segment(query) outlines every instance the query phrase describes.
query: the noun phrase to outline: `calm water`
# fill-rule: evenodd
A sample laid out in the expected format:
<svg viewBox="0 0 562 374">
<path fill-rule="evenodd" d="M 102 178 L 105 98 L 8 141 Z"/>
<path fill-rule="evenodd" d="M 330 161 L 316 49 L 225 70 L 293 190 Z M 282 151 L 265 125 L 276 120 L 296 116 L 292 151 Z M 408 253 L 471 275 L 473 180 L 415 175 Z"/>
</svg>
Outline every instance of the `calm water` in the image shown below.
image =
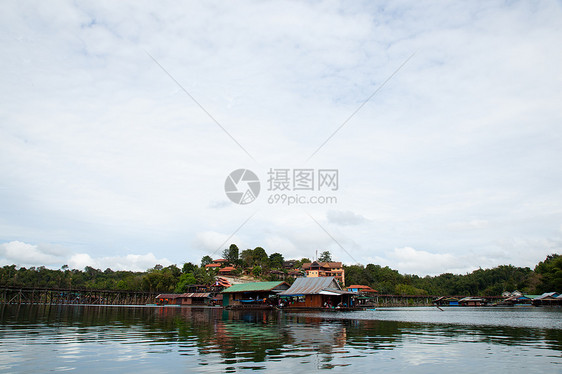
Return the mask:
<svg viewBox="0 0 562 374">
<path fill-rule="evenodd" d="M 297 373 L 331 369 L 334 373 L 397 372 L 420 373 L 452 372 L 457 373 L 493 372 L 498 373 L 562 373 L 562 309 L 534 308 L 448 308 L 441 311 L 436 308 L 400 308 L 344 313 L 237 312 L 208 308 L 116 307 L 90 306 L 11 306 L 0 306 L 0 372 L 31 373 L 57 371 L 140 373 L 240 372 L 254 370 L 276 373 Z"/>
</svg>

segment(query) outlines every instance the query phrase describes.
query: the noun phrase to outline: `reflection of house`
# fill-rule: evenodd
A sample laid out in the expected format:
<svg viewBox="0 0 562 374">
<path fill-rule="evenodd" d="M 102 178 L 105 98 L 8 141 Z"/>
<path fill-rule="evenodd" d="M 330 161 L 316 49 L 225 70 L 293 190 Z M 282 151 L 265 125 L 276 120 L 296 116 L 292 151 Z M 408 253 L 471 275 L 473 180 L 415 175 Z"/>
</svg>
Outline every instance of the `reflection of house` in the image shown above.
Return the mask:
<svg viewBox="0 0 562 374">
<path fill-rule="evenodd" d="M 356 294 L 342 290 L 338 283 L 334 277 L 313 277 L 311 278 L 297 278 L 291 287 L 287 290 L 280 293 L 281 301 L 286 307 L 293 308 L 305 308 L 342 307 L 349 307 L 353 306 L 352 296 Z"/>
<path fill-rule="evenodd" d="M 212 298 L 210 293 L 185 293 L 181 294 L 159 294 L 156 298 L 156 303 L 159 305 L 209 305 Z"/>
<path fill-rule="evenodd" d="M 333 277 L 337 280 L 343 284 L 345 284 L 345 273 L 341 262 L 321 262 L 315 261 L 311 263 L 304 263 L 302 266 L 302 270 L 304 270 L 307 277 Z"/>
<path fill-rule="evenodd" d="M 240 284 L 236 284 L 222 291 L 223 295 L 223 306 L 231 308 L 242 308 L 246 307 L 250 308 L 263 307 L 271 307 L 277 304 L 277 301 L 270 300 L 273 298 L 279 293 L 289 288 L 289 286 L 286 282 L 278 281 L 272 282 L 256 282 Z"/>
</svg>

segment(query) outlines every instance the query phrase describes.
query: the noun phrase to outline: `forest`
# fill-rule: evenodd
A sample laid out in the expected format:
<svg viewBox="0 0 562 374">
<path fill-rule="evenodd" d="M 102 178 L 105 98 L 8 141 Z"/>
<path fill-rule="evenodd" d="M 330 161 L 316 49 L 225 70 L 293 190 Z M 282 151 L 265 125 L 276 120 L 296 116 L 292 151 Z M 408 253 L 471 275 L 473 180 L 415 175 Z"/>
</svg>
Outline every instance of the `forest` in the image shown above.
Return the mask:
<svg viewBox="0 0 562 374">
<path fill-rule="evenodd" d="M 396 270 L 375 264 L 361 265 L 344 265 L 346 286 L 354 284 L 368 285 L 382 294 L 425 295 L 452 295 L 483 296 L 500 295 L 504 292 L 518 290 L 526 294 L 539 294 L 553 291 L 562 292 L 562 257 L 558 254 L 551 254 L 532 269 L 528 267 L 516 267 L 512 265 L 501 265 L 491 269 L 478 269 L 468 274 L 458 274 L 446 273 L 436 276 L 421 276 L 400 273 Z M 185 292 L 190 285 L 197 284 L 209 285 L 214 282 L 218 270 L 205 268 L 213 259 L 204 255 L 200 264 L 184 263 L 181 268 L 176 265 L 167 266 L 157 265 L 143 272 L 115 271 L 109 268 L 102 270 L 87 266 L 83 270 L 71 269 L 65 264 L 59 269 L 50 269 L 43 266 L 26 268 L 13 265 L 7 265 L 0 268 L 0 286 L 73 289 L 122 290 L 160 292 Z M 237 268 L 236 275 L 245 275 L 258 281 L 283 279 L 290 283 L 295 280 L 287 275 L 289 271 L 300 268 L 303 262 L 311 262 L 308 258 L 286 261 L 281 253 L 268 254 L 263 248 L 248 249 L 240 252 L 234 244 L 222 252 L 223 257 Z M 323 251 L 319 257 L 318 261 L 332 261 L 330 251 Z"/>
</svg>

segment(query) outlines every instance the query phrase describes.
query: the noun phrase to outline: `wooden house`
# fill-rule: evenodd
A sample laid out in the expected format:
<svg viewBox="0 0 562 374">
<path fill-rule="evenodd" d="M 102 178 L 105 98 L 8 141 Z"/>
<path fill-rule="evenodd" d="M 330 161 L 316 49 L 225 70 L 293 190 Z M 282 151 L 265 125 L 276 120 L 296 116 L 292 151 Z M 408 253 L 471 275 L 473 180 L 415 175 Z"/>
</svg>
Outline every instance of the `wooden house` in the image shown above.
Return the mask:
<svg viewBox="0 0 562 374">
<path fill-rule="evenodd" d="M 198 293 L 194 293 L 172 294 L 159 294 L 156 298 L 156 303 L 159 305 L 176 305 L 180 306 L 205 305 L 210 305 L 212 298 L 210 293 L 202 292 Z"/>
<path fill-rule="evenodd" d="M 353 292 L 361 294 L 365 294 L 367 295 L 376 293 L 379 292 L 375 290 L 368 286 L 362 285 L 351 285 L 347 287 L 347 291 Z"/>
<path fill-rule="evenodd" d="M 458 299 L 458 304 L 461 306 L 484 306 L 487 304 L 485 300 L 481 298 L 477 297 L 466 297 L 459 300 Z"/>
<path fill-rule="evenodd" d="M 339 284 L 334 277 L 313 277 L 311 278 L 297 278 L 291 287 L 287 290 L 280 293 L 280 306 L 287 308 L 305 308 L 309 309 L 324 308 L 348 308 L 353 307 L 355 302 L 353 298 L 356 294 L 352 292 L 342 290 Z"/>
<path fill-rule="evenodd" d="M 548 292 L 536 297 L 532 300 L 532 304 L 536 306 L 562 306 L 562 295 L 556 292 Z"/>
<path fill-rule="evenodd" d="M 281 281 L 274 281 L 272 282 L 255 282 L 240 284 L 236 284 L 222 291 L 223 297 L 223 306 L 231 309 L 242 308 L 274 308 L 277 304 L 277 295 L 281 292 L 286 290 L 290 287 L 288 283 Z"/>
</svg>

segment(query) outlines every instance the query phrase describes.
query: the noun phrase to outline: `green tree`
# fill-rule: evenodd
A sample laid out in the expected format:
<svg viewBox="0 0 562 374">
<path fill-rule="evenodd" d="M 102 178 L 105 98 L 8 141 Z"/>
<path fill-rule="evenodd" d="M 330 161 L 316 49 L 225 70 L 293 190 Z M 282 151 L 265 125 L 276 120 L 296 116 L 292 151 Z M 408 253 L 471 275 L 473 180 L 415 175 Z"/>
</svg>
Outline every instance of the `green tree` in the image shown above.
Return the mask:
<svg viewBox="0 0 562 374">
<path fill-rule="evenodd" d="M 210 256 L 206 255 L 201 259 L 201 267 L 203 268 L 207 265 L 213 263 L 213 259 Z"/>
<path fill-rule="evenodd" d="M 319 262 L 331 262 L 332 260 L 331 253 L 328 251 L 323 251 L 320 255 L 318 259 Z"/>
<path fill-rule="evenodd" d="M 197 266 L 190 262 L 185 262 L 182 268 L 182 273 L 184 274 L 188 273 L 192 273 Z"/>
<path fill-rule="evenodd" d="M 253 267 L 255 262 L 254 257 L 254 251 L 251 249 L 246 249 L 241 252 L 240 257 L 241 262 L 242 260 L 242 265 L 246 268 L 248 268 Z"/>
<path fill-rule="evenodd" d="M 185 273 L 181 275 L 176 286 L 174 290 L 174 292 L 179 293 L 183 293 L 187 291 L 189 285 L 192 285 L 197 283 L 196 279 L 193 273 L 189 272 L 190 273 Z"/>
<path fill-rule="evenodd" d="M 268 256 L 265 250 L 261 247 L 256 247 L 253 251 L 253 257 L 255 262 L 254 263 L 259 265 L 263 267 L 267 266 L 268 260 Z"/>
<path fill-rule="evenodd" d="M 540 275 L 540 283 L 537 289 L 540 293 L 547 292 L 562 292 L 562 256 L 557 254 L 553 254 L 548 256 L 545 260 L 539 263 L 535 268 L 535 272 Z"/>
<path fill-rule="evenodd" d="M 231 264 L 235 265 L 239 263 L 239 251 L 238 247 L 234 244 L 231 244 L 229 248 L 224 250 L 223 253 L 223 258 L 227 260 Z"/>
<path fill-rule="evenodd" d="M 257 265 L 253 267 L 252 271 L 252 275 L 257 278 L 258 277 L 262 274 L 262 268 L 259 266 Z"/>
<path fill-rule="evenodd" d="M 279 268 L 283 268 L 283 264 L 284 260 L 283 255 L 279 253 L 274 253 L 269 256 L 269 264 L 270 268 L 279 269 Z"/>
</svg>

